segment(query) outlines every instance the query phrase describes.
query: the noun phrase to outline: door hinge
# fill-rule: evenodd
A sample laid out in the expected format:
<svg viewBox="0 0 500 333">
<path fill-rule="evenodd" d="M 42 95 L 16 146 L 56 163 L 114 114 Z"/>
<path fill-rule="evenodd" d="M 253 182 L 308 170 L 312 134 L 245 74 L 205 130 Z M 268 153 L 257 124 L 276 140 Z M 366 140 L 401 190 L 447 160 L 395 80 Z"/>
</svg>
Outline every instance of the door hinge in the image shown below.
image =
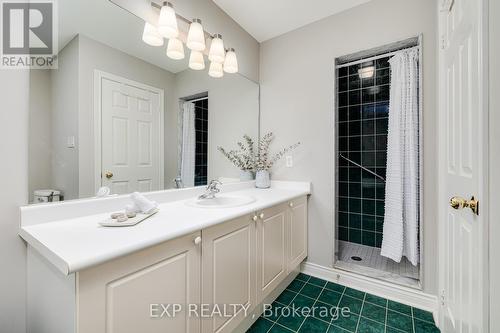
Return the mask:
<svg viewBox="0 0 500 333">
<path fill-rule="evenodd" d="M 445 290 L 443 288 L 441 291 L 440 300 L 441 306 L 444 306 L 446 302 Z"/>
</svg>

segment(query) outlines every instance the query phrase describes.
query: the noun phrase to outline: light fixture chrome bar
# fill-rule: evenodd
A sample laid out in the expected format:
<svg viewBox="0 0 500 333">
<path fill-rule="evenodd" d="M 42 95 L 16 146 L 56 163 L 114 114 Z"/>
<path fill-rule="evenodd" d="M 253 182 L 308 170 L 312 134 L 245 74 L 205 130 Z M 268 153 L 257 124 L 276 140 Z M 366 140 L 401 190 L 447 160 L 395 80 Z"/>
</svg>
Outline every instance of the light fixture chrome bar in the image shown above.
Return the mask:
<svg viewBox="0 0 500 333">
<path fill-rule="evenodd" d="M 177 13 L 177 10 L 176 12 L 176 17 L 180 20 L 189 25 L 190 24 L 194 21 L 192 20 L 190 20 Z M 156 9 L 161 10 L 162 5 L 159 4 L 153 1 L 151 1 L 151 7 L 155 8 Z M 205 35 L 205 37 L 209 38 L 211 41 L 213 34 L 205 30 L 203 30 Z"/>
<path fill-rule="evenodd" d="M 385 178 L 384 178 L 376 173 L 357 163 L 344 156 L 341 154 L 339 154 L 339 156 L 351 163 L 355 165 L 376 177 L 386 182 Z"/>
</svg>

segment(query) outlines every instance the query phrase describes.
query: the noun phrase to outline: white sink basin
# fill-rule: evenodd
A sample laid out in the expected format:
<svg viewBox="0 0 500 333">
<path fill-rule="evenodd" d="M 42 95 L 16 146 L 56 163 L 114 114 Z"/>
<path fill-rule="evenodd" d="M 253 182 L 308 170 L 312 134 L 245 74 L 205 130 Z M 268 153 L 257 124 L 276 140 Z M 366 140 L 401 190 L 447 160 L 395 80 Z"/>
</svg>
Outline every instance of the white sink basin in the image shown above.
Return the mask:
<svg viewBox="0 0 500 333">
<path fill-rule="evenodd" d="M 212 199 L 196 199 L 185 202 L 190 206 L 202 208 L 228 208 L 241 206 L 246 205 L 252 203 L 256 201 L 256 199 L 250 196 L 227 195 L 221 194 L 223 195 L 216 195 L 216 197 Z"/>
</svg>

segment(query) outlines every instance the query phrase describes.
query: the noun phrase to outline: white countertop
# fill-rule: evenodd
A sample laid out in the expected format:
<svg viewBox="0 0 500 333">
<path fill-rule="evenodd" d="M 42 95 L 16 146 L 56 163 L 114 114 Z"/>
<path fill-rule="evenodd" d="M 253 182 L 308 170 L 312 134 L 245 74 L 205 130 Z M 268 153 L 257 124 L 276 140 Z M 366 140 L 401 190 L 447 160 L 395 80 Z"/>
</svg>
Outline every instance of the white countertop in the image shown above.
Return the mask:
<svg viewBox="0 0 500 333">
<path fill-rule="evenodd" d="M 25 223 L 21 220 L 20 236 L 65 274 L 69 274 L 174 238 L 192 233 L 219 223 L 275 205 L 300 196 L 310 194 L 310 184 L 299 182 L 273 182 L 273 186 L 269 189 L 262 190 L 251 187 L 225 192 L 237 195 L 244 195 L 253 196 L 257 201 L 244 206 L 229 208 L 199 208 L 190 206 L 185 203 L 193 198 L 173 201 L 160 203 L 159 212 L 148 219 L 132 227 L 101 227 L 98 222 L 106 219 L 113 210 L 96 214 L 88 215 L 39 223 Z M 23 208 L 29 210 L 30 220 L 34 214 L 43 212 L 45 207 L 40 206 L 38 212 L 36 207 Z M 200 193 L 200 188 L 192 192 Z M 100 199 L 93 199 L 95 203 Z M 63 203 L 58 206 L 63 207 Z"/>
</svg>

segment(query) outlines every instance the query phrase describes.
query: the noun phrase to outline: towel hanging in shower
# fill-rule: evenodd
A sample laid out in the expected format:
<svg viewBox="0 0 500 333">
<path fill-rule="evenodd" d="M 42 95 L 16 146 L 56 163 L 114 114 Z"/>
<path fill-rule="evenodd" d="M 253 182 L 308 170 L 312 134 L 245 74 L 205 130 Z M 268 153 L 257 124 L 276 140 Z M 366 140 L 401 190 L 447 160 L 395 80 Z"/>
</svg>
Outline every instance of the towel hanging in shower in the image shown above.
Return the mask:
<svg viewBox="0 0 500 333">
<path fill-rule="evenodd" d="M 406 256 L 411 263 L 416 266 L 419 261 L 419 245 L 418 241 L 419 219 L 419 102 L 418 62 L 419 51 L 415 49 L 400 51 L 390 59 L 391 71 L 391 79 L 387 155 L 386 187 L 385 192 L 385 211 L 381 254 L 397 262 L 401 261 L 402 257 Z"/>
</svg>

